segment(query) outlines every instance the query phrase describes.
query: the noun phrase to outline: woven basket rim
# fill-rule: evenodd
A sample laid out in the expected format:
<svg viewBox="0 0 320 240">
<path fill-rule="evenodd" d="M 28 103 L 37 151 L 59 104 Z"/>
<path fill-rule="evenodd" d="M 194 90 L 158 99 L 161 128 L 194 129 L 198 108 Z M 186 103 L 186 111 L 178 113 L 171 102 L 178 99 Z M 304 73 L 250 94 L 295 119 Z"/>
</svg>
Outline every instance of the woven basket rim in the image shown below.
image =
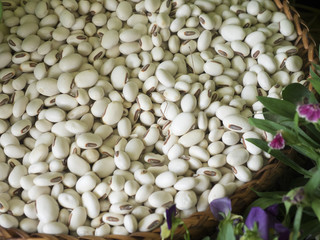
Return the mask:
<svg viewBox="0 0 320 240">
<path fill-rule="evenodd" d="M 267 189 L 265 182 L 272 183 L 274 184 L 281 175 L 285 172 L 287 167 L 274 158 L 273 157 L 269 159 L 268 164 L 255 174 L 254 178 L 249 182 L 238 188 L 235 193 L 231 196 L 233 212 L 239 213 L 257 197 L 251 189 L 253 188 L 257 190 L 261 189 L 263 190 Z M 290 5 L 288 0 L 273 0 L 279 11 L 283 12 L 287 17 L 290 20 L 294 23 L 298 36 L 294 43 L 294 44 L 299 50 L 299 55 L 304 57 L 304 72 L 307 73 L 310 66 L 314 63 L 319 63 L 319 58 L 318 53 L 316 50 L 316 43 L 310 34 L 307 26 L 300 16 L 298 12 L 294 7 Z M 142 239 L 160 239 L 160 229 L 159 227 L 150 232 L 134 232 L 128 236 L 116 235 L 110 235 L 103 237 L 92 236 L 78 237 L 63 234 L 61 235 L 51 235 L 39 233 L 28 234 L 20 229 L 6 229 L 0 226 L 0 239 L 33 240 L 110 240 L 112 239 L 119 240 L 123 239 L 127 240 Z M 191 235 L 202 236 L 210 235 L 214 232 L 218 222 L 216 221 L 208 208 L 205 212 L 195 212 L 190 218 L 183 219 L 191 234 Z M 184 228 L 178 228 L 175 234 L 175 239 L 183 239 L 184 232 Z"/>
</svg>

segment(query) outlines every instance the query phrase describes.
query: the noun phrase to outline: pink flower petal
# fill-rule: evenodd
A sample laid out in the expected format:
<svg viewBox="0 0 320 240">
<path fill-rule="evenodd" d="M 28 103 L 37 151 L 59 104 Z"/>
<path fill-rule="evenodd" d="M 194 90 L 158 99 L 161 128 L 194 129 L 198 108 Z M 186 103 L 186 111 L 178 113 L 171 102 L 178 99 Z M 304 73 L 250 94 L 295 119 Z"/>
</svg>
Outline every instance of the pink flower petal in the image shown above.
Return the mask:
<svg viewBox="0 0 320 240">
<path fill-rule="evenodd" d="M 319 104 L 305 104 L 303 105 L 299 105 L 297 109 L 299 116 L 304 118 L 308 121 L 313 122 L 318 122 L 320 118 L 320 109 Z"/>
<path fill-rule="evenodd" d="M 272 141 L 268 144 L 268 146 L 274 149 L 283 149 L 285 146 L 285 142 L 284 138 L 283 138 L 281 133 L 277 133 L 279 134 L 276 134 Z"/>
</svg>

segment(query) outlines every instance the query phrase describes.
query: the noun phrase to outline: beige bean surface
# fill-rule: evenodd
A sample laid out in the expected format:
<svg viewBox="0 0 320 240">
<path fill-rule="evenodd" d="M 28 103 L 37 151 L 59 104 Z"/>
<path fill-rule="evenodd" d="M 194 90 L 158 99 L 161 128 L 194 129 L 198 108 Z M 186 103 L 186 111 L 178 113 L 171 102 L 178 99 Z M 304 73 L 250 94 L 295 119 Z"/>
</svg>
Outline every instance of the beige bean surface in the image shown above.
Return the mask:
<svg viewBox="0 0 320 240">
<path fill-rule="evenodd" d="M 93 1 L 55 0 L 47 1 L 31 0 L 26 2 L 14 1 L 18 8 L 14 10 L 9 6 L 3 5 L 5 19 L 0 25 L 0 203 L 0 227 L 19 227 L 27 233 L 72 234 L 80 236 L 93 235 L 104 237 L 109 234 L 127 235 L 136 231 L 150 231 L 161 225 L 165 208 L 175 203 L 180 217 L 187 217 L 197 211 L 205 211 L 211 200 L 232 195 L 238 186 L 251 180 L 255 173 L 263 167 L 268 155 L 247 141 L 251 137 L 270 140 L 273 136 L 250 126 L 248 117 L 263 118 L 261 103 L 257 102 L 257 95 L 281 98 L 281 90 L 292 82 L 303 82 L 302 59 L 293 43 L 297 34 L 292 24 L 283 13 L 278 13 L 272 0 L 258 1 L 216 1 L 190 0 L 168 1 L 156 0 L 134 1 Z"/>
</svg>

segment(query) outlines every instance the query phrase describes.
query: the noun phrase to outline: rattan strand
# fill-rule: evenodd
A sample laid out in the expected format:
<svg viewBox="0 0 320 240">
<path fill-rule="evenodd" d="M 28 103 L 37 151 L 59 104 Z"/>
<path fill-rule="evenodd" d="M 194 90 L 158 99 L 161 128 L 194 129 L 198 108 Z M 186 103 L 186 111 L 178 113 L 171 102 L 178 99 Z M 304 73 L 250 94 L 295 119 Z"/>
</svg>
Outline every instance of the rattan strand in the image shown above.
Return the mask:
<svg viewBox="0 0 320 240">
<path fill-rule="evenodd" d="M 272 157 L 268 162 L 268 164 L 255 174 L 253 180 L 239 187 L 235 193 L 231 196 L 233 211 L 235 213 L 240 213 L 258 196 L 250 189 L 254 189 L 258 191 L 264 191 L 269 189 L 276 184 L 279 179 L 285 172 L 287 167 Z M 312 63 L 318 62 L 318 53 L 316 50 L 316 43 L 310 34 L 307 26 L 303 21 L 295 8 L 291 6 L 287 0 L 274 0 L 275 4 L 281 12 L 285 13 L 289 20 L 293 21 L 297 32 L 298 36 L 294 43 L 295 46 L 299 49 L 298 53 L 302 58 L 304 62 L 303 70 L 308 76 L 309 68 Z M 80 237 L 76 237 L 68 235 L 51 235 L 36 233 L 32 234 L 28 234 L 19 229 L 5 229 L 0 226 L 0 240 L 84 240 L 126 240 L 143 239 L 147 240 L 160 239 L 160 227 L 150 232 L 137 232 L 133 233 L 128 236 L 114 235 L 109 235 L 103 238 L 94 236 Z M 209 208 L 204 212 L 198 212 L 187 218 L 184 221 L 190 232 L 193 239 L 201 239 L 201 237 L 213 234 L 216 230 L 218 222 L 213 217 Z M 174 239 L 183 239 L 184 230 L 182 227 L 176 230 Z"/>
</svg>

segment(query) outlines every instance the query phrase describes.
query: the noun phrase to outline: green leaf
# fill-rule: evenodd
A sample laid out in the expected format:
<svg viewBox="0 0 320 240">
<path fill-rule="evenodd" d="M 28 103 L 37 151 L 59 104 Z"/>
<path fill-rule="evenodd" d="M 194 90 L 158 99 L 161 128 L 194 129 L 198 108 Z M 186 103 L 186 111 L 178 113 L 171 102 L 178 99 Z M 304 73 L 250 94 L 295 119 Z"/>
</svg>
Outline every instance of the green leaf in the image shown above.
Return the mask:
<svg viewBox="0 0 320 240">
<path fill-rule="evenodd" d="M 205 237 L 201 239 L 203 240 L 210 240 L 212 239 L 208 236 Z"/>
<path fill-rule="evenodd" d="M 161 226 L 160 230 L 161 229 L 160 235 L 162 240 L 166 239 L 167 238 L 171 235 L 171 232 L 168 228 L 166 220 Z"/>
<path fill-rule="evenodd" d="M 316 141 L 320 143 L 320 133 L 316 127 L 312 124 L 308 124 L 304 126 L 306 129 L 306 134 Z"/>
<path fill-rule="evenodd" d="M 269 198 L 278 199 L 282 199 L 282 196 L 286 194 L 288 192 L 283 191 L 279 191 L 267 192 L 260 192 L 256 191 L 253 189 L 250 190 L 254 191 L 257 195 L 259 197 Z"/>
<path fill-rule="evenodd" d="M 251 207 L 249 208 L 256 207 L 262 207 L 260 208 L 265 209 L 270 206 L 275 204 L 283 202 L 282 201 L 282 197 L 280 198 L 259 198 L 249 205 Z"/>
<path fill-rule="evenodd" d="M 282 95 L 283 99 L 292 103 L 296 105 L 297 104 L 301 103 L 304 98 L 308 98 L 309 100 L 309 102 L 316 100 L 315 99 L 314 95 L 304 86 L 298 83 L 291 83 L 293 84 L 289 84 L 282 92 Z"/>
<path fill-rule="evenodd" d="M 307 145 L 309 145 L 314 148 L 320 148 L 320 135 L 319 131 L 317 131 L 313 125 L 309 123 L 305 126 L 309 132 L 307 133 L 304 131 L 298 126 L 299 118 L 298 114 L 296 113 L 293 121 L 278 115 L 272 114 L 270 112 L 266 112 L 265 114 L 264 112 L 265 120 L 270 122 L 265 122 L 264 126 L 263 124 L 262 126 L 264 120 L 252 120 L 256 122 L 254 124 L 261 124 L 261 129 L 266 127 L 265 125 L 271 124 L 273 128 L 277 128 L 281 129 L 280 125 L 283 125 L 282 129 L 289 129 L 291 130 L 291 134 L 297 135 L 298 133 L 299 137 L 299 142 L 303 142 Z M 290 138 L 286 140 L 292 140 L 292 136 Z M 272 122 L 277 124 L 279 125 L 272 124 Z M 252 125 L 253 123 L 249 120 L 249 121 Z M 301 136 L 302 139 L 300 139 Z"/>
<path fill-rule="evenodd" d="M 2 15 L 2 10 L 3 12 L 2 5 L 2 1 L 0 1 L 0 21 L 1 23 Z"/>
<path fill-rule="evenodd" d="M 268 110 L 272 112 L 288 118 L 292 120 L 296 111 L 296 105 L 288 101 L 284 100 L 277 99 L 268 97 L 258 96 L 257 98 Z"/>
<path fill-rule="evenodd" d="M 302 206 L 298 206 L 297 209 L 294 220 L 293 227 L 293 231 L 292 240 L 297 240 L 299 236 L 299 233 L 301 221 L 302 218 L 303 208 Z"/>
<path fill-rule="evenodd" d="M 277 114 L 275 114 L 271 112 L 265 108 L 263 110 L 263 115 L 266 120 L 269 120 L 280 124 L 280 123 L 284 125 L 285 125 L 286 122 L 292 122 L 292 120 Z"/>
<path fill-rule="evenodd" d="M 274 204 L 278 204 L 282 202 L 282 195 L 281 197 L 275 198 L 263 198 L 265 197 L 259 198 L 257 199 L 248 206 L 245 211 L 244 216 L 246 217 L 253 206 L 254 207 L 262 207 L 260 208 L 265 209 L 270 206 Z"/>
<path fill-rule="evenodd" d="M 309 133 L 308 134 L 300 128 L 294 127 L 295 130 L 299 136 L 300 137 L 304 139 L 300 139 L 301 143 L 303 141 L 308 145 L 310 145 L 310 147 L 317 148 L 319 148 L 320 146 L 320 141 L 316 141 L 311 137 Z M 313 124 L 307 124 L 305 127 L 311 131 L 313 132 L 312 136 L 315 134 L 317 139 L 320 136 L 317 136 L 318 134 L 320 135 L 315 128 L 308 128 Z M 288 123 L 288 127 L 290 127 L 289 125 Z"/>
<path fill-rule="evenodd" d="M 316 191 L 316 189 L 318 189 L 320 185 L 320 168 L 318 168 L 316 172 L 313 173 L 311 178 L 305 186 L 305 190 L 307 193 L 307 194 L 312 196 Z"/>
<path fill-rule="evenodd" d="M 219 232 L 217 238 L 217 240 L 223 240 L 227 239 L 230 240 L 234 240 L 236 239 L 234 235 L 234 231 L 233 226 L 231 221 L 221 221 L 219 224 Z"/>
<path fill-rule="evenodd" d="M 302 229 L 300 239 L 307 239 L 307 237 L 312 237 L 309 239 L 314 239 L 312 238 L 320 234 L 320 225 L 317 219 L 314 219 L 303 223 L 300 228 Z"/>
<path fill-rule="evenodd" d="M 190 240 L 190 233 L 188 229 L 188 228 L 185 223 L 181 220 L 181 224 L 182 224 L 186 232 L 184 235 L 184 239 L 186 240 Z"/>
<path fill-rule="evenodd" d="M 299 173 L 306 176 L 311 177 L 311 173 L 305 169 L 300 166 L 291 159 L 285 155 L 282 151 L 276 150 L 269 148 L 268 143 L 260 139 L 247 138 L 246 140 L 252 143 L 263 150 L 263 151 L 268 152 L 273 156 L 283 163 L 290 167 Z"/>
<path fill-rule="evenodd" d="M 313 71 L 312 67 L 310 67 L 310 71 L 311 79 L 308 80 L 311 82 L 313 88 L 320 94 L 320 77 Z M 316 66 L 315 64 L 312 66 Z"/>
<path fill-rule="evenodd" d="M 320 199 L 314 199 L 311 204 L 311 206 L 318 219 L 319 223 L 320 221 Z"/>
<path fill-rule="evenodd" d="M 298 152 L 307 157 L 310 159 L 314 160 L 319 166 L 320 162 L 320 155 L 316 152 L 314 148 L 307 144 L 299 144 L 295 145 L 291 145 L 293 149 L 294 149 Z"/>
<path fill-rule="evenodd" d="M 284 204 L 286 212 L 286 216 L 290 216 L 287 214 L 289 214 L 290 208 L 294 205 L 290 202 L 292 201 L 284 201 Z"/>
<path fill-rule="evenodd" d="M 297 111 L 294 117 L 294 127 L 295 125 L 294 129 L 297 130 L 299 127 L 299 115 Z"/>
<path fill-rule="evenodd" d="M 301 142 L 301 136 L 300 139 L 296 132 L 289 130 L 282 130 L 282 135 L 286 142 L 286 145 L 288 145 L 292 146 L 296 144 L 300 144 Z M 308 144 L 308 142 L 304 142 L 307 144 Z"/>
<path fill-rule="evenodd" d="M 275 135 L 277 131 L 284 129 L 286 129 L 287 128 L 282 125 L 269 120 L 258 119 L 254 118 L 250 118 L 249 121 L 249 123 L 255 127 L 259 128 L 274 135 Z"/>
<path fill-rule="evenodd" d="M 296 119 L 298 117 L 296 113 L 294 119 L 294 121 L 291 120 L 282 116 L 274 114 L 268 111 L 264 111 L 264 114 L 265 120 L 261 119 L 249 119 L 249 123 L 254 126 L 260 128 L 265 131 L 275 134 L 277 130 L 285 129 L 289 129 L 295 132 L 302 137 L 303 137 L 303 141 L 308 144 L 315 148 L 320 148 L 320 133 L 314 126 L 314 125 L 301 119 L 300 119 L 300 123 L 301 121 L 306 124 L 303 126 L 306 127 L 309 131 L 313 132 L 311 134 L 307 133 L 300 128 L 295 121 L 298 121 L 299 119 L 300 118 Z M 265 122 L 262 121 L 267 121 Z"/>
<path fill-rule="evenodd" d="M 171 235 L 170 239 L 172 240 L 174 237 L 175 230 L 179 227 L 181 219 L 180 221 L 180 218 L 178 218 L 174 217 L 172 223 L 171 229 L 169 230 Z"/>
</svg>

